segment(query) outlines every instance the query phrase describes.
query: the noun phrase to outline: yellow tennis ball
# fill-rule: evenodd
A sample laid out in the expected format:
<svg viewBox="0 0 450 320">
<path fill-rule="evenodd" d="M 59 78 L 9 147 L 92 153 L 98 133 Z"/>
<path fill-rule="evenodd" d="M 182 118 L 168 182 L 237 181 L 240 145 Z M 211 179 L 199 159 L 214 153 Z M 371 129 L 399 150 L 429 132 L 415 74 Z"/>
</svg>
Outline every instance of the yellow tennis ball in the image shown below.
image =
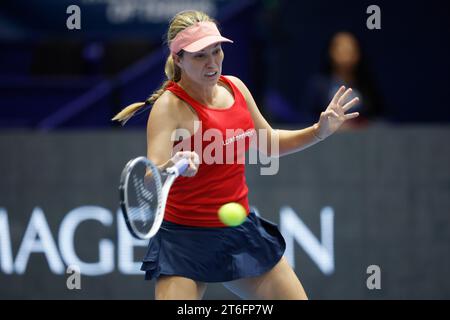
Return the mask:
<svg viewBox="0 0 450 320">
<path fill-rule="evenodd" d="M 241 204 L 235 202 L 231 202 L 221 206 L 218 212 L 219 218 L 225 225 L 232 226 L 237 226 L 243 223 L 247 217 L 247 213 L 245 209 Z"/>
</svg>

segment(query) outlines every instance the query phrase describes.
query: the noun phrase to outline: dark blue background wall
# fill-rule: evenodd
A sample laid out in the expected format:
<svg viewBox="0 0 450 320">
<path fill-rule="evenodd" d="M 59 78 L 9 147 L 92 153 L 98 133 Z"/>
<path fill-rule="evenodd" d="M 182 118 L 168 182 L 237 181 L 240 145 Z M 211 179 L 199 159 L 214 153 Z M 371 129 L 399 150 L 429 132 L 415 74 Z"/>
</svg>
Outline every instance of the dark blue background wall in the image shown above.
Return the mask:
<svg viewBox="0 0 450 320">
<path fill-rule="evenodd" d="M 308 92 L 308 81 L 321 69 L 330 37 L 338 31 L 346 30 L 355 34 L 360 42 L 386 111 L 382 118 L 396 123 L 413 122 L 448 122 L 450 118 L 448 82 L 450 69 L 449 26 L 450 12 L 446 1 L 381 1 L 373 2 L 348 0 L 338 2 L 321 0 L 312 2 L 280 1 L 211 1 L 198 2 L 209 4 L 221 24 L 222 32 L 236 41 L 234 45 L 225 45 L 224 73 L 237 75 L 247 83 L 265 115 L 274 122 L 309 123 L 315 119 L 289 116 L 289 112 L 302 112 Z M 2 3 L 0 10 L 0 24 L 2 28 L 0 35 L 0 92 L 3 98 L 0 102 L 1 127 L 12 127 L 110 127 L 110 115 L 129 103 L 146 98 L 162 82 L 164 61 L 167 51 L 159 50 L 168 20 L 146 21 L 136 15 L 121 24 L 113 24 L 107 21 L 108 7 L 105 3 L 92 5 L 82 1 L 77 1 L 82 11 L 82 30 L 70 31 L 65 26 L 67 2 L 14 1 Z M 366 28 L 367 6 L 377 4 L 381 10 L 381 30 L 370 30 Z M 54 115 L 59 109 L 68 110 L 67 120 L 44 122 L 46 118 Z M 272 92 L 278 93 L 283 101 L 281 106 L 274 105 L 266 96 Z M 92 99 L 79 101 L 83 93 L 91 93 Z M 145 116 L 136 124 L 145 125 Z M 72 79 L 69 84 L 63 80 L 68 77 Z M 287 112 L 273 109 L 287 108 Z M 96 88 L 101 83 L 107 87 Z M 97 55 L 97 62 L 91 61 Z"/>
</svg>

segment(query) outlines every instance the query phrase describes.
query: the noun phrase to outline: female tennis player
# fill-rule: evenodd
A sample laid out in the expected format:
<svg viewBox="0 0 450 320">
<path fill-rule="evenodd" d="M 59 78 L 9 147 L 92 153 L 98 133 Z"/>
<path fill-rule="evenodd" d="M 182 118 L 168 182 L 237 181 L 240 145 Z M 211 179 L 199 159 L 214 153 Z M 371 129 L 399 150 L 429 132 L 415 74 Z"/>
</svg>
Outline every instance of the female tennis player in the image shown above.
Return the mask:
<svg viewBox="0 0 450 320">
<path fill-rule="evenodd" d="M 197 160 L 198 154 L 190 150 L 174 154 L 173 133 L 181 128 L 190 132 L 190 137 L 183 139 L 194 141 L 195 136 L 212 129 L 225 133 L 228 128 L 248 132 L 265 129 L 268 136 L 279 140 L 279 154 L 270 154 L 276 156 L 300 151 L 324 139 L 333 133 L 347 120 L 357 117 L 358 113 L 345 114 L 358 101 L 358 97 L 344 104 L 351 91 L 341 87 L 319 119 L 313 126 L 300 130 L 274 130 L 262 116 L 251 94 L 243 82 L 236 77 L 221 75 L 224 54 L 221 46 L 222 42 L 233 42 L 221 35 L 215 22 L 204 13 L 196 11 L 185 11 L 178 14 L 171 20 L 167 35 L 170 52 L 164 69 L 168 80 L 144 102 L 132 104 L 120 112 L 114 119 L 124 122 L 140 109 L 153 104 L 147 124 L 147 157 L 159 166 L 165 167 L 181 158 L 189 158 L 190 166 L 186 173 L 175 181 L 168 196 L 163 223 L 158 233 L 151 239 L 141 269 L 146 272 L 146 279 L 156 279 L 155 294 L 156 299 L 201 299 L 209 282 L 221 282 L 234 293 L 245 299 L 308 299 L 301 283 L 283 255 L 285 250 L 285 242 L 276 225 L 250 212 L 244 172 L 245 165 L 241 163 L 209 163 Z M 223 224 L 218 217 L 218 210 L 224 203 L 239 202 L 247 211 L 247 220 L 237 227 L 230 227 Z M 203 151 L 211 141 L 204 139 L 202 145 Z M 245 136 L 245 149 L 249 147 L 249 137 Z"/>
</svg>

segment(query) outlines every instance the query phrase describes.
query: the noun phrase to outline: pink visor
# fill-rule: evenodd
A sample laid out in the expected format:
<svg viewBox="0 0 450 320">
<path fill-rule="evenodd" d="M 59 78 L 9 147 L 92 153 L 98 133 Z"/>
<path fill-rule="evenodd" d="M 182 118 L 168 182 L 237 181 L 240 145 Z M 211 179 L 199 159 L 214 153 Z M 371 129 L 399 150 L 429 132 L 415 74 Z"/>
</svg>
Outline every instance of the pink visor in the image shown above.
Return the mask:
<svg viewBox="0 0 450 320">
<path fill-rule="evenodd" d="M 188 52 L 195 52 L 201 50 L 210 45 L 215 43 L 222 42 L 233 42 L 232 40 L 222 37 L 215 23 L 210 21 L 204 22 L 199 22 L 194 25 L 189 27 L 178 33 L 176 37 L 171 41 L 170 46 L 170 50 L 173 54 L 177 54 L 180 50 L 184 50 Z"/>
</svg>

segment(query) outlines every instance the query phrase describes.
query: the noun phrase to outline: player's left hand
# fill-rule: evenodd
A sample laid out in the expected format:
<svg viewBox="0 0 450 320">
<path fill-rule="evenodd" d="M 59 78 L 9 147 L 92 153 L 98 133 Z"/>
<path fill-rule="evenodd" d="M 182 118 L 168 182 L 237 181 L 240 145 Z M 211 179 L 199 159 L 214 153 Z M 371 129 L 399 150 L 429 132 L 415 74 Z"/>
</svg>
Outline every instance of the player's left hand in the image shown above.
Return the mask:
<svg viewBox="0 0 450 320">
<path fill-rule="evenodd" d="M 325 111 L 321 113 L 319 121 L 315 125 L 316 130 L 315 135 L 320 139 L 324 139 L 332 134 L 338 130 L 345 121 L 358 117 L 359 113 L 357 112 L 346 114 L 347 111 L 356 104 L 357 104 L 360 98 L 356 97 L 345 104 L 345 101 L 353 90 L 350 88 L 345 91 L 345 86 L 341 86 L 334 96 L 332 100 Z"/>
</svg>

